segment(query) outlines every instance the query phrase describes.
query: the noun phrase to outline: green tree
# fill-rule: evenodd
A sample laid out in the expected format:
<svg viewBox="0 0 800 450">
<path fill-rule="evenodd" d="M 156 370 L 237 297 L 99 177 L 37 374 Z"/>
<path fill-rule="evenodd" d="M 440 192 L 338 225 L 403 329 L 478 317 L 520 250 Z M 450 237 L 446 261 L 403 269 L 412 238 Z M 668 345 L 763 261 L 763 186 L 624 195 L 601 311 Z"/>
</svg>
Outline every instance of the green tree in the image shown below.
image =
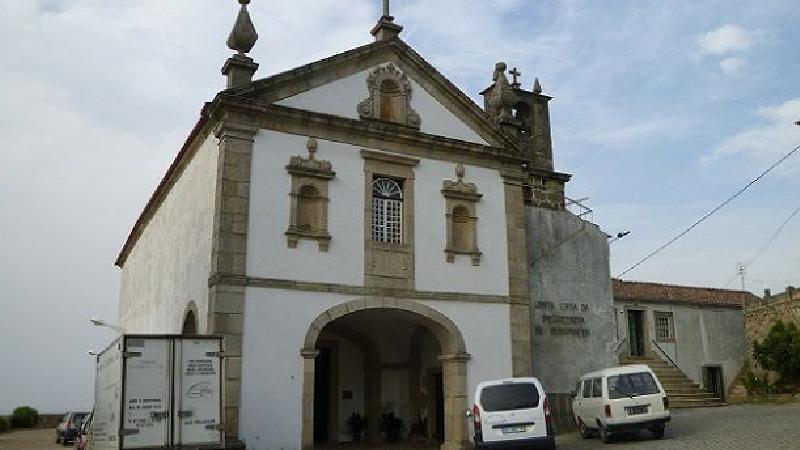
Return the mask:
<svg viewBox="0 0 800 450">
<path fill-rule="evenodd" d="M 787 324 L 780 320 L 773 325 L 766 337 L 761 343 L 754 341 L 753 350 L 753 357 L 763 368 L 777 373 L 780 377 L 780 383 L 787 385 L 797 385 L 800 381 L 800 329 L 793 323 Z"/>
<path fill-rule="evenodd" d="M 27 406 L 21 406 L 14 409 L 11 418 L 11 427 L 16 428 L 33 428 L 38 422 L 38 411 L 34 408 Z"/>
</svg>

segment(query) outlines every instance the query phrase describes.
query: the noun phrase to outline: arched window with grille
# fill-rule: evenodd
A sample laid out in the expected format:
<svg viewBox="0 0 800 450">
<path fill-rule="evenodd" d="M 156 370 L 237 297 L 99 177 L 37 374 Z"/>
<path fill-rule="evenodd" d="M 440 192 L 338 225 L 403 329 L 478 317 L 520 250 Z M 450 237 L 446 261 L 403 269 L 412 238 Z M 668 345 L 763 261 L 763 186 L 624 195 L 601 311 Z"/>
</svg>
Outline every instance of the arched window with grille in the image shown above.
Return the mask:
<svg viewBox="0 0 800 450">
<path fill-rule="evenodd" d="M 403 194 L 401 183 L 395 180 L 381 177 L 374 180 L 372 184 L 372 237 L 373 241 L 395 244 L 402 244 Z"/>
</svg>

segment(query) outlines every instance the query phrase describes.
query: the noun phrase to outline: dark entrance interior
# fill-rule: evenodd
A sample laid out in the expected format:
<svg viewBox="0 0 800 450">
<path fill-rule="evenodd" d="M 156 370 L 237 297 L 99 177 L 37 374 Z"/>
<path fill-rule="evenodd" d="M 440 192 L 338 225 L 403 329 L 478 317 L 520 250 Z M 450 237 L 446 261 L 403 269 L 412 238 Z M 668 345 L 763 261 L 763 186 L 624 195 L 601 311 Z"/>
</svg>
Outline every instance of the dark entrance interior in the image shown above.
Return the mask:
<svg viewBox="0 0 800 450">
<path fill-rule="evenodd" d="M 434 436 L 437 440 L 442 441 L 444 440 L 444 420 L 445 416 L 444 411 L 444 396 L 443 379 L 441 373 L 433 374 L 434 380 L 434 386 L 435 390 L 434 394 L 435 420 Z"/>
<path fill-rule="evenodd" d="M 711 367 L 703 367 L 704 383 L 707 391 L 711 392 L 718 398 L 724 401 L 724 386 L 721 367 L 715 366 Z"/>
<path fill-rule="evenodd" d="M 330 394 L 331 358 L 331 353 L 330 348 L 319 348 L 319 354 L 315 359 L 314 387 L 315 391 L 314 400 L 314 442 L 324 442 L 328 441 L 328 433 Z"/>
<path fill-rule="evenodd" d="M 645 357 L 644 319 L 644 311 L 640 310 L 627 310 L 628 322 L 628 332 L 631 356 L 638 357 Z"/>
</svg>

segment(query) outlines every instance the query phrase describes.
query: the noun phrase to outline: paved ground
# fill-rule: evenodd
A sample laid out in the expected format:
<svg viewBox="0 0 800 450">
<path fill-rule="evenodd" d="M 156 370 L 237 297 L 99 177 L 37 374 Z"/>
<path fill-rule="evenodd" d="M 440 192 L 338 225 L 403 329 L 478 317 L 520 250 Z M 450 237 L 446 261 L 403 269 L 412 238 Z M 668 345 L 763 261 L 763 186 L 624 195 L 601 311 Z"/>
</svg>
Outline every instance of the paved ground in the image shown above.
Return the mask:
<svg viewBox="0 0 800 450">
<path fill-rule="evenodd" d="M 25 430 L 0 433 L 0 449 L 5 450 L 65 450 L 72 449 L 73 445 L 64 446 L 55 443 L 55 429 L 43 429 Z"/>
<path fill-rule="evenodd" d="M 667 426 L 664 440 L 653 440 L 648 432 L 644 431 L 635 435 L 616 438 L 612 444 L 605 446 L 596 438 L 584 441 L 576 432 L 557 436 L 558 450 L 612 449 L 637 450 L 800 450 L 800 404 L 777 405 L 769 404 L 755 404 L 712 408 L 672 410 L 672 420 Z M 54 429 L 41 429 L 9 432 L 0 434 L 0 450 L 63 450 L 71 448 L 54 444 Z"/>
<path fill-rule="evenodd" d="M 584 440 L 576 433 L 557 436 L 558 450 L 608 449 L 641 450 L 669 450 L 674 449 L 719 450 L 772 450 L 785 449 L 800 450 L 800 404 L 777 405 L 771 404 L 755 404 L 751 405 L 738 405 L 716 408 L 680 409 L 672 409 L 672 421 L 667 425 L 665 436 L 662 440 L 653 440 L 646 430 L 635 435 L 621 437 L 614 440 L 612 444 L 605 446 L 596 438 Z"/>
</svg>

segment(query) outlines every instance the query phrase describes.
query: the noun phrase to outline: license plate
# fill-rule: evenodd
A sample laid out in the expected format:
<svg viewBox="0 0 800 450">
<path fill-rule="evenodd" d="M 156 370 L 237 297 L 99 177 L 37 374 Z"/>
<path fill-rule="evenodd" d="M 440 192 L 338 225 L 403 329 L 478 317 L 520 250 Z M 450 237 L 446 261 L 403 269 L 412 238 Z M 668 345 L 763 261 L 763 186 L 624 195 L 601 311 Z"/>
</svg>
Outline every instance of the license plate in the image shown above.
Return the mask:
<svg viewBox="0 0 800 450">
<path fill-rule="evenodd" d="M 527 426 L 514 426 L 510 427 L 506 427 L 501 430 L 504 434 L 525 432 L 527 430 Z"/>
<path fill-rule="evenodd" d="M 648 412 L 648 405 L 642 405 L 640 406 L 626 407 L 625 410 L 628 415 L 632 415 L 645 414 Z"/>
</svg>

